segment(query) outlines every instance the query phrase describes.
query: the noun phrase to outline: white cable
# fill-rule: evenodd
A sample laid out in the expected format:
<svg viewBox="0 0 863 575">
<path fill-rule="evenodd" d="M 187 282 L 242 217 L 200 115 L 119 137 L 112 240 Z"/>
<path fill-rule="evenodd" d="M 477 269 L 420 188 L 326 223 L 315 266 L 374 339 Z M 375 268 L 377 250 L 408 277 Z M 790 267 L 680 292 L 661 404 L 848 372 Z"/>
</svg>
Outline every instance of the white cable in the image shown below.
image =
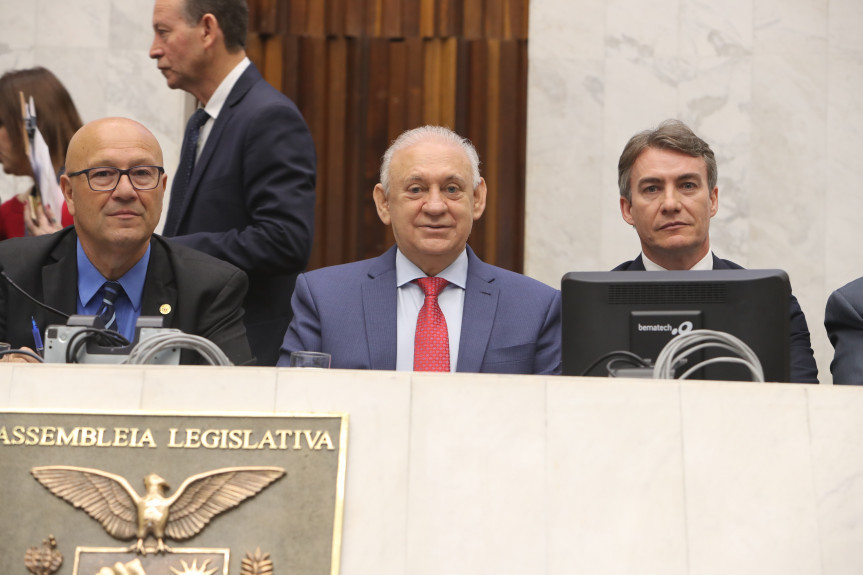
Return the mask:
<svg viewBox="0 0 863 575">
<path fill-rule="evenodd" d="M 753 381 L 764 381 L 763 369 L 757 356 L 750 347 L 738 338 L 728 333 L 710 330 L 694 330 L 687 333 L 679 335 L 671 339 L 661 351 L 655 363 L 653 377 L 657 379 L 670 379 L 674 377 L 674 368 L 685 358 L 696 351 L 709 347 L 715 347 L 736 353 L 740 358 L 715 358 L 699 363 L 697 368 L 708 364 L 724 362 L 729 363 L 741 363 L 749 369 L 753 377 Z M 696 370 L 694 366 L 681 375 L 682 380 Z"/>
<path fill-rule="evenodd" d="M 141 341 L 131 350 L 125 363 L 132 364 L 149 364 L 160 351 L 174 347 L 196 351 L 211 365 L 229 366 L 234 365 L 219 347 L 211 341 L 201 336 L 172 331 L 153 335 Z"/>
<path fill-rule="evenodd" d="M 708 365 L 718 363 L 737 363 L 746 366 L 750 371 L 753 377 L 753 381 L 764 382 L 763 373 L 759 373 L 753 364 L 748 361 L 738 357 L 722 356 L 705 360 L 695 365 L 678 377 L 678 379 L 687 379 L 691 374 Z"/>
</svg>

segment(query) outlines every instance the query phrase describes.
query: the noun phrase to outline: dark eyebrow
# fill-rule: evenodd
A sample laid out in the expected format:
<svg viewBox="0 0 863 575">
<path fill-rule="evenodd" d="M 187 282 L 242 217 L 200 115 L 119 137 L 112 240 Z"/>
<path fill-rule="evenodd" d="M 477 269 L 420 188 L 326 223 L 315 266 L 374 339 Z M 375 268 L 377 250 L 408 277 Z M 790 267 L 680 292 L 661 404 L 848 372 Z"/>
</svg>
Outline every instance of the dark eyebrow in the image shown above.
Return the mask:
<svg viewBox="0 0 863 575">
<path fill-rule="evenodd" d="M 658 183 L 662 181 L 660 178 L 654 177 L 646 177 L 641 179 L 636 183 L 639 187 L 644 184 L 651 183 Z"/>
<path fill-rule="evenodd" d="M 700 174 L 696 172 L 692 173 L 688 173 L 679 175 L 676 179 L 676 181 L 689 180 L 695 179 L 700 181 L 702 179 Z"/>
<path fill-rule="evenodd" d="M 696 172 L 690 173 L 685 173 L 678 176 L 674 179 L 677 182 L 689 180 L 698 180 L 699 182 L 703 179 L 700 174 Z M 645 184 L 651 184 L 660 183 L 663 181 L 662 178 L 654 177 L 645 177 L 636 182 L 639 187 Z"/>
</svg>

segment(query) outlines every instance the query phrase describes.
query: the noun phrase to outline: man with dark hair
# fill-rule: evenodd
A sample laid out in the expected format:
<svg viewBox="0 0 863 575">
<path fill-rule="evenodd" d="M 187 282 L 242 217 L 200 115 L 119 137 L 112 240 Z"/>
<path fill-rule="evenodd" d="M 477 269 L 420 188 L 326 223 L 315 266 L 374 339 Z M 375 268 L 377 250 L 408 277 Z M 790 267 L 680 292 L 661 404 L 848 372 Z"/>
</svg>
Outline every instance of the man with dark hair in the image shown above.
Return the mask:
<svg viewBox="0 0 863 575">
<path fill-rule="evenodd" d="M 373 193 L 378 215 L 385 225 L 391 226 L 396 245 L 379 257 L 300 274 L 293 299 L 294 317 L 284 339 L 279 365 L 289 365 L 292 351 L 322 351 L 332 355 L 332 368 L 537 374 L 560 374 L 560 292 L 528 277 L 481 262 L 466 243 L 474 223 L 485 211 L 487 192 L 485 180 L 480 176 L 478 155 L 471 142 L 440 126 L 425 126 L 403 133 L 384 154 L 379 182 Z"/>
<path fill-rule="evenodd" d="M 106 118 L 84 125 L 70 141 L 61 187 L 75 225 L 56 233 L 37 237 L 16 238 L 0 242 L 0 268 L 27 293 L 65 314 L 100 315 L 106 327 L 115 330 L 132 342 L 138 316 L 163 317 L 163 325 L 210 339 L 237 365 L 253 361 L 242 319 L 242 301 L 247 289 L 246 275 L 234 266 L 184 246 L 171 244 L 153 233 L 159 220 L 167 177 L 162 166 L 162 151 L 154 136 L 143 125 L 125 118 Z M 17 348 L 34 346 L 34 326 L 44 333 L 46 326 L 63 321 L 57 315 L 35 305 L 6 281 L 0 281 L 0 339 Z M 196 353 L 183 351 L 182 363 L 198 363 L 202 360 Z"/>
<path fill-rule="evenodd" d="M 305 268 L 310 254 L 313 234 L 316 167 L 314 145 L 306 124 L 293 102 L 267 83 L 246 56 L 244 49 L 248 16 L 245 0 L 156 0 L 153 16 L 154 39 L 150 51 L 171 88 L 184 90 L 195 97 L 201 106 L 188 122 L 163 234 L 167 237 L 229 262 L 244 270 L 249 275 L 249 291 L 244 304 L 249 341 L 260 365 L 275 365 L 281 340 L 291 319 L 290 299 L 297 273 Z"/>
<path fill-rule="evenodd" d="M 636 271 L 740 269 L 738 264 L 715 257 L 710 248 L 709 221 L 718 211 L 718 172 L 714 154 L 709 145 L 696 135 L 682 122 L 668 119 L 655 129 L 641 132 L 630 139 L 619 159 L 618 169 L 621 213 L 624 220 L 635 228 L 641 242 L 642 252 L 636 259 L 619 265 L 614 271 Z M 790 301 L 791 359 L 791 382 L 818 383 L 817 370 L 806 319 L 796 299 L 792 294 Z"/>
</svg>

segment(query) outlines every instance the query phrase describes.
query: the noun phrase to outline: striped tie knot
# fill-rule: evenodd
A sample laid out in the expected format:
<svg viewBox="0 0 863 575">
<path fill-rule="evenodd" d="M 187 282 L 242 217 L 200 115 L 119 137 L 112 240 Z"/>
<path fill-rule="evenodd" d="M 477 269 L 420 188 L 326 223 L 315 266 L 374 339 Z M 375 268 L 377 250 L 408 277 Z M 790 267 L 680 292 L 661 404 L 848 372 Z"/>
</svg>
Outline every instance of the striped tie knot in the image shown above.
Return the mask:
<svg viewBox="0 0 863 575">
<path fill-rule="evenodd" d="M 99 310 L 97 311 L 97 315 L 102 321 L 105 329 L 117 330 L 117 322 L 115 304 L 118 297 L 123 292 L 123 288 L 119 283 L 112 281 L 106 281 L 100 289 L 102 300 Z"/>
</svg>

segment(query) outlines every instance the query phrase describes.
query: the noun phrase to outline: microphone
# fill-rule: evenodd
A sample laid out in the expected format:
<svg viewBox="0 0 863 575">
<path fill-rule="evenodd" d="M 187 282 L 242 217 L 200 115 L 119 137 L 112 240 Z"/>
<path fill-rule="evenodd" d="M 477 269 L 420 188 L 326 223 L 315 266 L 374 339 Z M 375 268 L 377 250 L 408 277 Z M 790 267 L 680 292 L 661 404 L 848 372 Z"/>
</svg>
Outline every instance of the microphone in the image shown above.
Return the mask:
<svg viewBox="0 0 863 575">
<path fill-rule="evenodd" d="M 38 300 L 27 292 L 13 281 L 0 266 L 0 276 L 10 285 L 32 302 L 42 308 L 67 320 L 69 319 L 70 315 L 56 309 Z"/>
</svg>

